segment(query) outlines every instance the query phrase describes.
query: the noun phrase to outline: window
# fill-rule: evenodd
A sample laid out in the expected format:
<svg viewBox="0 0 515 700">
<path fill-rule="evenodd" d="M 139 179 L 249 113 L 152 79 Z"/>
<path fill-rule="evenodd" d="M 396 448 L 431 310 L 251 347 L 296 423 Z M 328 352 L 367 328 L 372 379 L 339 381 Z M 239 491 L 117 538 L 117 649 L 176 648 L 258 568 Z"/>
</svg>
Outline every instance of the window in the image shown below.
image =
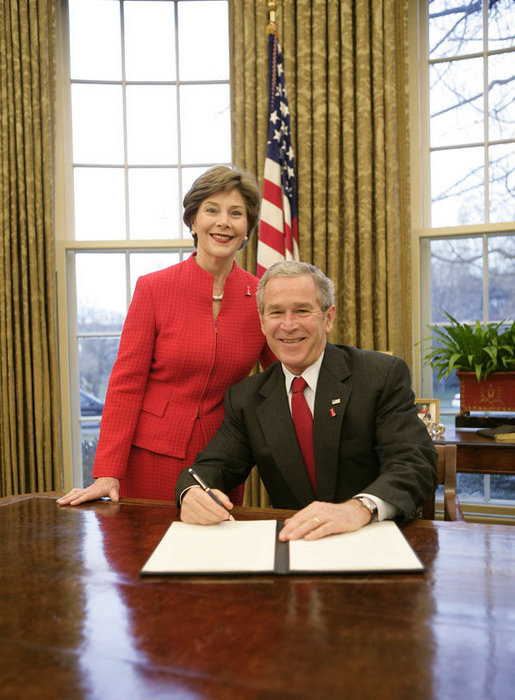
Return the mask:
<svg viewBox="0 0 515 700">
<path fill-rule="evenodd" d="M 63 425 L 63 435 L 71 435 L 70 446 L 64 445 L 73 462 L 73 485 L 89 484 L 108 379 L 116 357 L 121 329 L 138 276 L 179 262 L 193 250 L 191 235 L 182 222 L 182 198 L 196 177 L 212 164 L 231 162 L 228 0 L 61 0 L 63 122 L 60 131 L 62 135 L 62 193 L 66 206 L 58 221 L 58 272 L 64 280 L 59 286 L 61 328 L 60 343 L 63 386 L 70 386 L 70 396 L 63 395 L 64 414 L 70 416 L 68 425 Z M 64 474 L 69 487 L 72 475 Z M 212 50 L 214 36 L 218 50 Z"/>
<path fill-rule="evenodd" d="M 455 0 L 428 0 L 428 61 L 430 184 L 431 192 L 430 227 L 446 227 L 512 221 L 515 217 L 515 200 L 513 194 L 515 183 L 515 80 L 514 76 L 515 46 L 515 8 L 512 0 L 499 0 L 459 2 Z"/>
<path fill-rule="evenodd" d="M 420 116 L 411 134 L 421 133 L 420 142 L 413 142 L 420 186 L 413 200 L 416 269 L 414 277 L 420 279 L 420 295 L 415 295 L 418 340 L 429 335 L 428 325 L 445 321 L 445 310 L 462 322 L 514 321 L 515 313 L 515 4 L 510 0 L 458 1 L 454 0 L 422 0 L 410 3 L 412 11 L 418 4 L 417 36 L 419 75 L 413 75 L 413 84 L 420 86 L 419 102 L 414 109 Z M 460 475 L 462 496 L 485 502 L 499 500 L 515 502 L 515 478 Z M 428 367 L 419 370 L 420 395 L 439 398 L 442 423 L 452 426 L 459 407 L 459 385 L 454 375 L 438 384 Z"/>
</svg>

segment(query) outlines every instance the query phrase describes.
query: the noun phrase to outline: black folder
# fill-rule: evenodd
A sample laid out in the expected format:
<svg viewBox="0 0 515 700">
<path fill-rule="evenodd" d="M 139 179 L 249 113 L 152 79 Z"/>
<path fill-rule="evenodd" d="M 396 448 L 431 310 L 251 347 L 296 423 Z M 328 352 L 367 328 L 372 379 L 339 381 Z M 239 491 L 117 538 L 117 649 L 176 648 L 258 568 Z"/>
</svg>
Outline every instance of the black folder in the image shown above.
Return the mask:
<svg viewBox="0 0 515 700">
<path fill-rule="evenodd" d="M 290 542 L 282 542 L 277 538 L 283 524 L 274 520 L 228 521 L 212 526 L 192 525 L 180 522 L 173 522 L 141 570 L 141 575 L 219 575 L 336 573 L 391 572 L 409 571 L 414 572 L 424 571 L 424 567 L 398 527 L 393 521 L 376 522 L 355 532 L 330 536 L 314 541 L 299 540 Z"/>
</svg>

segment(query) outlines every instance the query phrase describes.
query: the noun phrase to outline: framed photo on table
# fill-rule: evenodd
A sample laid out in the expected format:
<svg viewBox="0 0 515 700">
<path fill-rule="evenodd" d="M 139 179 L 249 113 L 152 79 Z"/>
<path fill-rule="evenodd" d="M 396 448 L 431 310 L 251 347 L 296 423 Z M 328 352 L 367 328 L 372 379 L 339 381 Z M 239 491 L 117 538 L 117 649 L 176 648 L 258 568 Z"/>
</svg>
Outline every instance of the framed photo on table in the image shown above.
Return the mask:
<svg viewBox="0 0 515 700">
<path fill-rule="evenodd" d="M 429 398 L 415 398 L 415 404 L 418 410 L 418 416 L 426 425 L 436 424 L 440 423 L 439 410 L 439 399 Z"/>
</svg>

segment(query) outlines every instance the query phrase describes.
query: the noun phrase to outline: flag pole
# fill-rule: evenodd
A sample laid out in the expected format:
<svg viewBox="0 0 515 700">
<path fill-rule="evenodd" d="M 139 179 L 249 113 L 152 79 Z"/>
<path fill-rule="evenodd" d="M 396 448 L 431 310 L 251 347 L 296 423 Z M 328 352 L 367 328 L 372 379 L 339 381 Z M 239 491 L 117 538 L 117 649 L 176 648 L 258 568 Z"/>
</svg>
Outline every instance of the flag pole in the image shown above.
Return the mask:
<svg viewBox="0 0 515 700">
<path fill-rule="evenodd" d="M 268 0 L 269 21 L 267 26 L 269 69 L 269 115 L 267 149 L 264 167 L 263 185 L 257 251 L 257 260 L 256 273 L 260 278 L 269 266 L 281 260 L 299 260 L 297 212 L 295 185 L 294 153 L 291 142 L 291 132 L 290 117 L 285 84 L 282 50 L 280 45 L 276 15 L 277 3 L 273 0 Z"/>
<path fill-rule="evenodd" d="M 271 110 L 274 99 L 274 95 L 276 88 L 276 72 L 277 50 L 277 44 L 279 40 L 279 34 L 276 16 L 277 5 L 275 0 L 268 0 L 268 6 L 269 20 L 267 26 L 267 34 L 269 38 L 269 42 L 272 41 L 272 45 L 269 44 L 270 53 L 269 58 L 270 84 L 270 89 L 269 104 Z"/>
</svg>

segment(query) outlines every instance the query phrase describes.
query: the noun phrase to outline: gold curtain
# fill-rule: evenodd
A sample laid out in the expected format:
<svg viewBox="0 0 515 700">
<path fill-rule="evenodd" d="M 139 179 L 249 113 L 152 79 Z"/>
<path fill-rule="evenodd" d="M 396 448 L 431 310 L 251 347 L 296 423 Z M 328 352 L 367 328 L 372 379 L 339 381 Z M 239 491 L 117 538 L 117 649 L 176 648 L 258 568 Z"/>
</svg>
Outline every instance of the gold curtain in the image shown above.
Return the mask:
<svg viewBox="0 0 515 700">
<path fill-rule="evenodd" d="M 389 350 L 411 363 L 412 341 L 411 314 L 411 265 L 409 219 L 409 141 L 408 133 L 407 0 L 277 0 L 277 16 L 282 46 L 296 167 L 300 258 L 318 265 L 335 282 L 337 317 L 330 340 L 368 349 Z M 261 184 L 266 149 L 268 99 L 267 20 L 267 0 L 230 0 L 233 162 L 254 172 Z M 256 268 L 256 239 L 252 241 L 239 261 L 253 273 Z M 259 494 L 250 501 L 257 506 Z"/>
<path fill-rule="evenodd" d="M 55 10 L 53 0 L 3 0 L 1 7 L 0 34 L 0 163 L 1 167 L 0 316 L 0 496 L 61 488 L 61 466 L 58 424 L 58 393 L 56 343 L 53 187 L 55 128 Z"/>
</svg>

